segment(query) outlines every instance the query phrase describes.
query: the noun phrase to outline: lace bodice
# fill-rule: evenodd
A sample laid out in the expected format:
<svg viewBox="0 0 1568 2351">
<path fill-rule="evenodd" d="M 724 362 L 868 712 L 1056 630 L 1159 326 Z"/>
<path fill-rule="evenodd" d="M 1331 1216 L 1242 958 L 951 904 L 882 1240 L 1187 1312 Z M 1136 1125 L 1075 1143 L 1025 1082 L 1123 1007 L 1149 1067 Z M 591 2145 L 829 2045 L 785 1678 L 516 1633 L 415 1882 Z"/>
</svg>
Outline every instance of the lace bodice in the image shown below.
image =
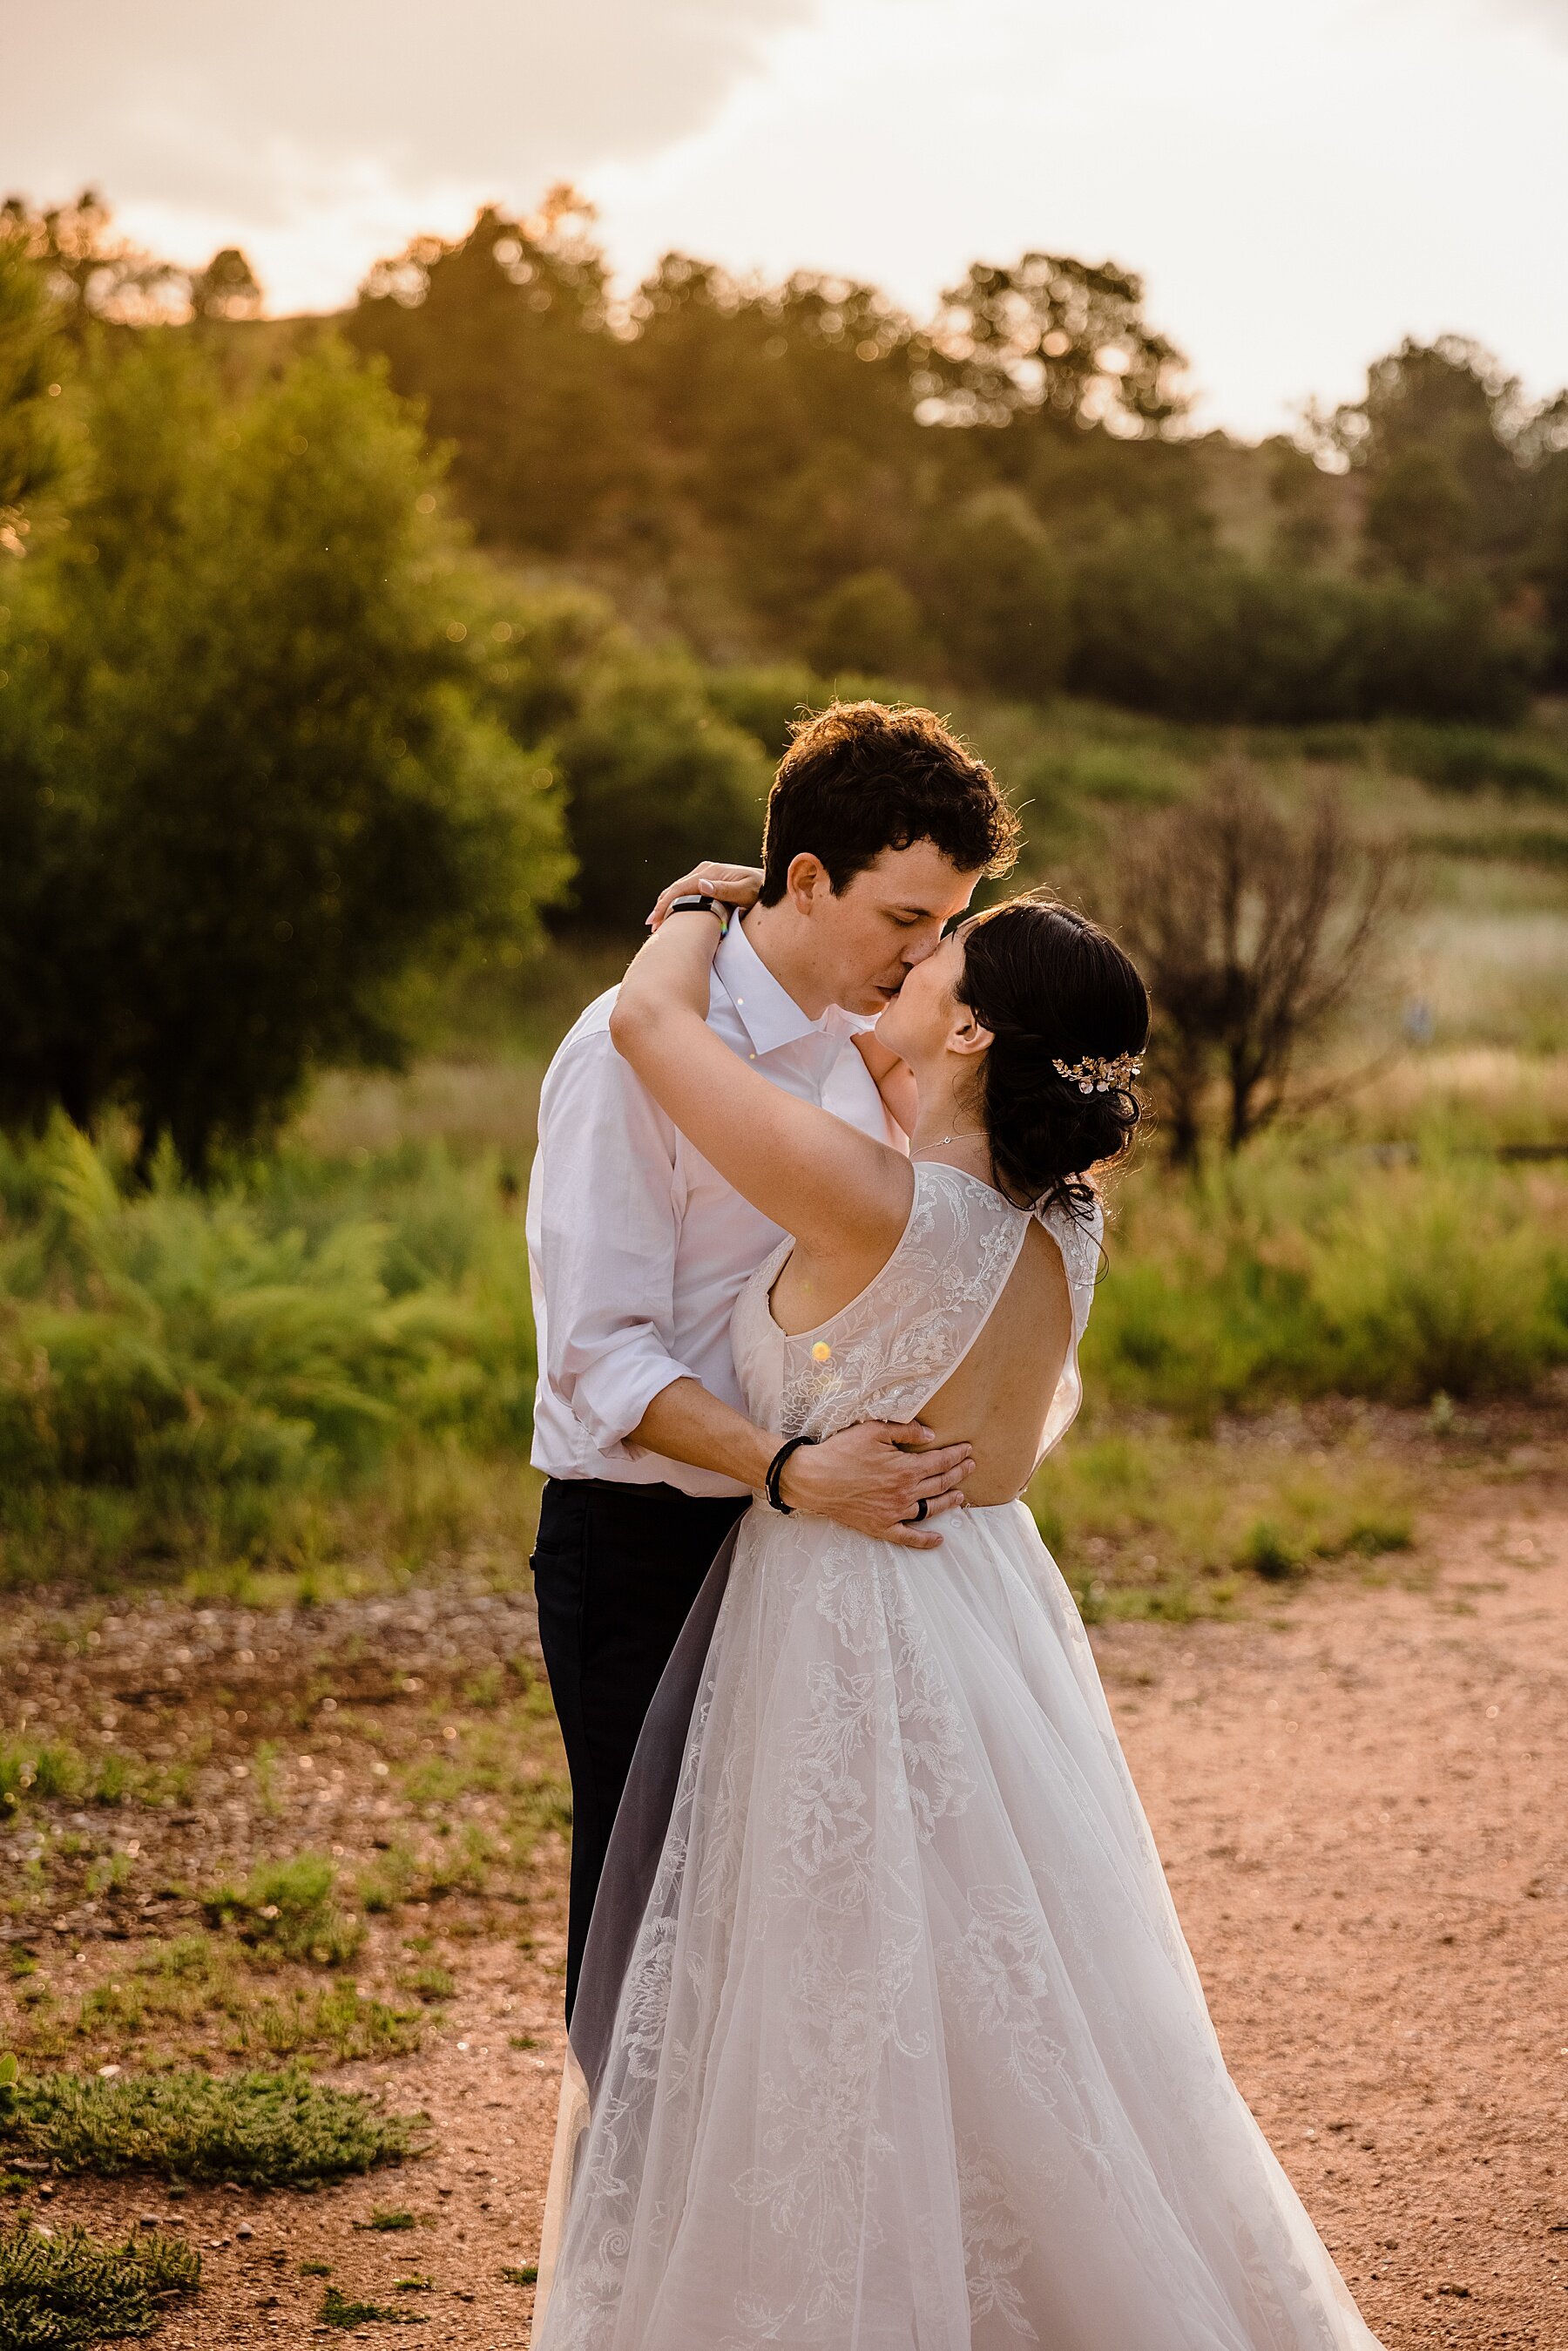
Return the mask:
<svg viewBox="0 0 1568 2351">
<path fill-rule="evenodd" d="M 1071 1295 L 1073 1330 L 1067 1357 L 1042 1428 L 1037 1458 L 1043 1458 L 1070 1426 L 1082 1397 L 1076 1353 L 1088 1316 L 1099 1258 L 1100 1211 L 1082 1220 L 1059 1208 L 1023 1211 L 977 1177 L 942 1163 L 917 1162 L 909 1223 L 883 1269 L 854 1301 L 821 1325 L 797 1334 L 784 1334 L 772 1315 L 769 1294 L 794 1245 L 787 1239 L 758 1268 L 737 1298 L 732 1326 L 733 1359 L 751 1416 L 784 1435 L 821 1437 L 866 1419 L 913 1420 L 974 1345 L 1016 1265 L 1029 1225 L 1036 1214 L 1061 1250 Z"/>
</svg>

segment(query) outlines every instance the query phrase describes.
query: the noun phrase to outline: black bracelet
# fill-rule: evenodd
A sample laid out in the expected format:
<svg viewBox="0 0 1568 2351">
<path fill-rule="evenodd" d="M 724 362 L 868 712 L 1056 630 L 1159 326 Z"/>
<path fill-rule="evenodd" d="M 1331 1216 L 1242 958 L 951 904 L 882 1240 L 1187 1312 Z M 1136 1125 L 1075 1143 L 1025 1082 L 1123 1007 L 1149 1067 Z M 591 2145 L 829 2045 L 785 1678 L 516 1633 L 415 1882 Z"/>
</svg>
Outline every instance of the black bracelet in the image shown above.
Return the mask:
<svg viewBox="0 0 1568 2351">
<path fill-rule="evenodd" d="M 793 1507 L 782 1499 L 780 1481 L 783 1469 L 793 1454 L 800 1447 L 819 1442 L 815 1437 L 801 1435 L 791 1438 L 783 1444 L 769 1465 L 764 1477 L 764 1493 L 769 1503 L 776 1510 L 786 1515 L 793 1515 Z"/>
<path fill-rule="evenodd" d="M 720 922 L 722 933 L 727 932 L 730 917 L 730 908 L 711 893 L 691 893 L 678 897 L 672 901 L 667 911 L 670 914 L 690 911 L 698 911 L 714 914 Z"/>
</svg>

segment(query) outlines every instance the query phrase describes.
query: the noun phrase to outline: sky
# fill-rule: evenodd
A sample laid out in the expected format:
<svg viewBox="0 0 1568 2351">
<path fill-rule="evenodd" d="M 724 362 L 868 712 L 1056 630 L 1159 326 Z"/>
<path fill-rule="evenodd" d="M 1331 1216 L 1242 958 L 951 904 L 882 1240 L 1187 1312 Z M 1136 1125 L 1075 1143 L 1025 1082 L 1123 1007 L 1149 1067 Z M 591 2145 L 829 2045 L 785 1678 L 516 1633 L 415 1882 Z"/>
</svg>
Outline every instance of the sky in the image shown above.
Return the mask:
<svg viewBox="0 0 1568 2351">
<path fill-rule="evenodd" d="M 1197 420 L 1252 437 L 1288 428 L 1305 400 L 1355 398 L 1368 361 L 1408 335 L 1473 334 L 1542 397 L 1568 382 L 1568 0 L 445 0 L 439 8 L 401 0 L 76 0 L 69 9 L 0 0 L 0 186 L 47 202 L 97 185 L 129 234 L 171 258 L 197 264 L 231 242 L 247 251 L 275 311 L 334 308 L 349 299 L 368 266 L 421 231 L 457 235 L 486 200 L 526 213 L 552 181 L 568 177 L 596 201 L 610 261 L 629 280 L 671 246 L 770 276 L 803 266 L 874 279 L 919 314 L 977 257 L 1004 263 L 1033 248 L 1116 260 L 1144 276 L 1148 316 L 1189 355 Z"/>
</svg>

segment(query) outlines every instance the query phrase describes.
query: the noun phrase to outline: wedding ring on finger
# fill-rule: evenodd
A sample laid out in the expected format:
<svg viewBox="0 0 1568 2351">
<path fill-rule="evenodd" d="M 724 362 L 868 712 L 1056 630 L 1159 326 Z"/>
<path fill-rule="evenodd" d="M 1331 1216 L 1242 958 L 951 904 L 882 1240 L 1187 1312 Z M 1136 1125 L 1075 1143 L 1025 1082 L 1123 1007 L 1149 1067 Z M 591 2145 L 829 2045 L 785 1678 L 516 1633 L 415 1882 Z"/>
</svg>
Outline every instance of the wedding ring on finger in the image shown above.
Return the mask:
<svg viewBox="0 0 1568 2351">
<path fill-rule="evenodd" d="M 923 1522 L 929 1515 L 929 1507 L 927 1499 L 922 1498 L 918 1500 L 914 1514 L 901 1522 L 907 1525 L 915 1525 Z"/>
</svg>

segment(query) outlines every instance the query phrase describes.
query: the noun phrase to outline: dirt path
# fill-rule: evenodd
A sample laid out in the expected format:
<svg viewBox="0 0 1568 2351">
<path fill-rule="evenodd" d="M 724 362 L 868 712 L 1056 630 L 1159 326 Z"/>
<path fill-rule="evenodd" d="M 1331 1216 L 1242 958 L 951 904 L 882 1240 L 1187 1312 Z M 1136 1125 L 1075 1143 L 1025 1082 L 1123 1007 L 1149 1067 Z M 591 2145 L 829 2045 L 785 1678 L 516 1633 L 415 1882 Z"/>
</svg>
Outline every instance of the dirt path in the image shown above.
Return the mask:
<svg viewBox="0 0 1568 2351">
<path fill-rule="evenodd" d="M 1568 1506 L 1561 1489 L 1490 1500 L 1430 1536 L 1431 1593 L 1339 1585 L 1301 1595 L 1281 1626 L 1119 1627 L 1096 1641 L 1107 1686 L 1234 2074 L 1388 2351 L 1568 2344 Z"/>
<path fill-rule="evenodd" d="M 1235 2074 L 1388 2351 L 1568 2346 L 1568 1514 L 1561 1486 L 1487 1488 L 1423 1536 L 1425 1590 L 1334 1581 L 1306 1586 L 1246 1624 L 1106 1625 L 1094 1635 L 1109 1691 Z M 525 1913 L 454 1893 L 398 1926 L 428 1925 L 458 1986 L 415 2054 L 334 2074 L 431 2114 L 435 2149 L 428 2160 L 307 2197 L 61 2183 L 47 2216 L 119 2223 L 153 2214 L 205 2249 L 201 2303 L 169 2317 L 158 2339 L 172 2351 L 225 2351 L 306 2339 L 322 2306 L 321 2262 L 342 2293 L 407 2310 L 425 2344 L 505 2351 L 525 2344 L 531 2290 L 503 2274 L 533 2260 L 554 2107 L 562 1907 L 561 1851 L 547 1838 L 535 1862 Z M 390 1679 L 381 1756 L 430 1750 L 473 1660 L 526 1636 L 521 1603 L 480 1602 L 470 1618 L 431 1620 L 428 1600 L 381 1612 L 369 1656 L 358 1627 L 353 1672 Z M 388 1809 L 387 1779 L 356 1781 L 349 1740 L 337 1797 L 303 1784 L 295 1801 L 350 1857 Z M 50 1667 L 42 1622 L 4 1661 L 8 1702 L 33 1679 L 57 1725 L 87 1710 L 95 1659 Z M 85 1907 L 36 1933 L 59 1977 L 125 1967 L 124 1952 L 99 1950 Z M 334 1677 L 351 1721 L 351 1668 L 331 1665 L 332 1625 L 302 1635 L 311 1655 L 313 1728 L 293 1735 L 322 1754 L 320 1688 Z M 198 1620 L 165 1606 L 155 1622 L 158 1655 L 179 1656 Z M 280 1691 L 291 1683 L 287 1640 L 280 1631 L 257 1672 Z M 359 1973 L 385 1979 L 397 1952 L 379 1925 Z M 413 2215 L 411 2230 L 383 2233 L 365 2224 L 390 2208 Z M 257 1640 L 206 1612 L 202 1638 Z M 298 1849 L 298 1823 L 268 1831 L 275 1850 Z M 244 1858 L 244 1820 L 231 1800 L 233 1862 Z"/>
</svg>

